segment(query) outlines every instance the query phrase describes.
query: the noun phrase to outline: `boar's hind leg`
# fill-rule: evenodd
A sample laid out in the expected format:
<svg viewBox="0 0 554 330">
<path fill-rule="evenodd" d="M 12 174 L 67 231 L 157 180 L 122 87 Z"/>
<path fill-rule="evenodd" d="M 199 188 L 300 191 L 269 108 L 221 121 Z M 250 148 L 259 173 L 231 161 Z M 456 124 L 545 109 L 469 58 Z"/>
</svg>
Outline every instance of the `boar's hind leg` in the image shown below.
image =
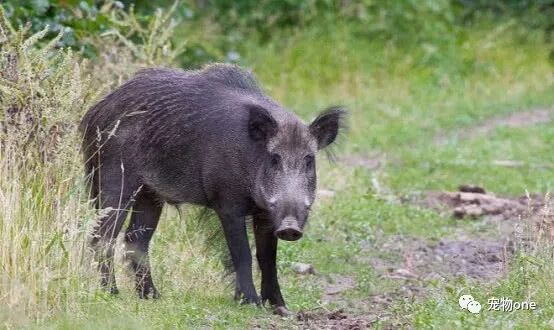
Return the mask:
<svg viewBox="0 0 554 330">
<path fill-rule="evenodd" d="M 132 205 L 134 192 L 127 188 L 120 188 L 118 189 L 103 189 L 97 197 L 97 208 L 105 210 L 106 214 L 101 218 L 93 234 L 91 245 L 95 252 L 95 257 L 98 263 L 98 268 L 101 275 L 101 286 L 113 294 L 118 294 L 114 272 L 114 249 L 117 236 L 121 230 L 124 221 L 127 215 L 127 211 Z"/>
<path fill-rule="evenodd" d="M 153 283 L 150 266 L 148 251 L 150 242 L 158 223 L 162 209 L 162 205 L 154 194 L 148 191 L 144 191 L 138 195 L 132 211 L 131 219 L 125 235 L 126 256 L 130 263 L 132 270 L 135 274 L 136 286 L 138 297 L 148 299 L 150 295 L 153 298 L 159 298 L 159 294 Z"/>
<path fill-rule="evenodd" d="M 242 299 L 242 304 L 251 303 L 260 304 L 260 299 L 257 294 L 253 283 L 252 274 L 252 258 L 247 236 L 246 229 L 245 218 L 237 216 L 226 216 L 218 212 L 222 225 L 236 275 L 236 284 L 235 299 Z"/>
<path fill-rule="evenodd" d="M 282 297 L 278 281 L 276 264 L 277 244 L 277 239 L 273 234 L 271 227 L 268 227 L 265 220 L 257 217 L 254 217 L 254 228 L 256 244 L 256 254 L 259 266 L 262 274 L 261 293 L 262 302 L 269 301 L 271 305 L 278 307 L 285 307 L 285 303 Z"/>
</svg>

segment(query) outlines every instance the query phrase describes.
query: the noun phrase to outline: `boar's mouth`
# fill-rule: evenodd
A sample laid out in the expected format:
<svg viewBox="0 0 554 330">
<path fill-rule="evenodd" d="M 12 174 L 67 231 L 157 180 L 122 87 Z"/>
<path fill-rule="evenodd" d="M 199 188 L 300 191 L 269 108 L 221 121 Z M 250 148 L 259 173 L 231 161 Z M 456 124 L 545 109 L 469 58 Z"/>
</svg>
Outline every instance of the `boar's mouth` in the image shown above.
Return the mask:
<svg viewBox="0 0 554 330">
<path fill-rule="evenodd" d="M 298 240 L 302 237 L 303 233 L 298 224 L 298 221 L 293 217 L 286 217 L 281 223 L 280 227 L 275 231 L 275 235 L 280 239 L 290 241 L 294 241 Z"/>
</svg>

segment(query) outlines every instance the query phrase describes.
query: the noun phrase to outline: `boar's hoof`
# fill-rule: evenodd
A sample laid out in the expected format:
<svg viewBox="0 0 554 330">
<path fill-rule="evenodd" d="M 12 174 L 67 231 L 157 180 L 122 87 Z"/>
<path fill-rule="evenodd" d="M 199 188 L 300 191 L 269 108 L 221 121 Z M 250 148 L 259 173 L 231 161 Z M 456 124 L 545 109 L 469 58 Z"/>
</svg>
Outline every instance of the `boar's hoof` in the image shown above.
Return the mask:
<svg viewBox="0 0 554 330">
<path fill-rule="evenodd" d="M 274 310 L 274 314 L 284 317 L 289 317 L 293 315 L 293 313 L 288 310 L 285 306 L 276 306 Z"/>
</svg>

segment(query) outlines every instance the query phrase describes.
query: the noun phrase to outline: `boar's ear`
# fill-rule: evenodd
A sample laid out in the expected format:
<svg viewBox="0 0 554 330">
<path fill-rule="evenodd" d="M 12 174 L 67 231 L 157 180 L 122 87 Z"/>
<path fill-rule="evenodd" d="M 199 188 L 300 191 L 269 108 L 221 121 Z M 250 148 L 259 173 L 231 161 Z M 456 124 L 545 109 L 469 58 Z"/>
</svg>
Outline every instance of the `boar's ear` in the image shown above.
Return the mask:
<svg viewBox="0 0 554 330">
<path fill-rule="evenodd" d="M 309 127 L 311 134 L 316 138 L 318 145 L 318 149 L 320 150 L 326 147 L 336 139 L 340 129 L 343 125 L 343 122 L 346 112 L 342 107 L 334 106 L 326 109 L 313 120 Z"/>
<path fill-rule="evenodd" d="M 249 135 L 254 141 L 261 141 L 266 142 L 277 133 L 277 123 L 275 120 L 267 110 L 257 105 L 248 105 L 247 107 L 249 111 L 248 127 Z"/>
</svg>

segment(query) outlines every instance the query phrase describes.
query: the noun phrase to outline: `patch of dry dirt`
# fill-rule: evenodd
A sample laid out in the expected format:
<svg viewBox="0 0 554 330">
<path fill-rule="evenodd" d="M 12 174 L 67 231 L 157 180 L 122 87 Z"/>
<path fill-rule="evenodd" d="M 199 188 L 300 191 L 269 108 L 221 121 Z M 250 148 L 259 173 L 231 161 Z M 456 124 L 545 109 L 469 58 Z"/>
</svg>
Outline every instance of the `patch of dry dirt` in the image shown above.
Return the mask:
<svg viewBox="0 0 554 330">
<path fill-rule="evenodd" d="M 515 227 L 515 223 L 524 218 L 526 222 L 538 224 L 544 220 L 552 218 L 550 203 L 549 199 L 537 194 L 532 194 L 515 198 L 499 197 L 494 194 L 487 192 L 481 187 L 467 185 L 463 185 L 455 192 L 429 192 L 421 199 L 414 201 L 417 205 L 437 210 L 441 212 L 445 212 L 459 219 L 465 219 L 469 218 L 473 219 L 482 218 L 507 221 L 511 227 Z"/>
<path fill-rule="evenodd" d="M 516 245 L 525 244 L 526 237 L 522 236 L 520 225 L 529 225 L 532 230 L 540 229 L 551 232 L 554 238 L 553 219 L 550 209 L 549 199 L 536 194 L 516 198 L 500 197 L 487 191 L 482 187 L 462 184 L 456 192 L 429 192 L 421 200 L 415 201 L 417 205 L 435 209 L 459 219 L 484 219 L 486 226 L 495 229 L 482 237 L 476 237 L 467 233 L 460 232 L 455 239 L 444 239 L 435 245 L 430 245 L 416 239 L 402 238 L 393 238 L 391 242 L 385 243 L 382 249 L 389 250 L 396 246 L 400 246 L 404 253 L 407 264 L 413 266 L 407 268 L 419 278 L 425 279 L 436 277 L 446 278 L 456 276 L 463 276 L 484 282 L 491 281 L 503 276 L 505 265 L 514 251 Z"/>
<path fill-rule="evenodd" d="M 373 323 L 377 321 L 377 317 L 373 315 L 356 315 L 356 316 L 346 313 L 342 310 L 335 310 L 337 311 L 319 312 L 301 312 L 297 314 L 298 325 L 303 329 L 348 329 L 353 330 L 370 328 Z"/>
<path fill-rule="evenodd" d="M 362 301 L 358 300 L 353 301 L 344 296 L 345 292 L 356 289 L 356 281 L 354 277 L 350 276 L 334 274 L 331 278 L 320 278 L 323 289 L 323 293 L 321 298 L 322 306 L 314 310 L 300 311 L 296 314 L 297 328 L 306 329 L 365 329 L 369 328 L 378 320 L 386 320 L 393 315 L 387 310 L 391 307 L 392 303 L 405 296 L 412 296 L 411 290 L 399 290 L 396 292 L 370 296 Z M 333 309 L 328 309 L 329 306 L 338 306 Z"/>
<path fill-rule="evenodd" d="M 326 303 L 334 300 L 338 294 L 342 293 L 345 291 L 353 289 L 356 287 L 356 283 L 354 277 L 348 276 L 339 275 L 334 277 L 334 281 L 324 284 L 324 292 L 322 298 L 322 302 Z"/>
<path fill-rule="evenodd" d="M 380 258 L 376 257 L 371 259 L 371 264 L 382 276 L 393 279 L 413 281 L 423 281 L 435 279 L 450 279 L 461 276 L 484 282 L 490 282 L 502 276 L 508 259 L 513 253 L 513 245 L 511 240 L 490 240 L 463 238 L 454 240 L 444 239 L 435 244 L 430 244 L 422 240 L 409 237 L 394 236 L 387 239 L 379 248 L 382 251 L 397 256 L 394 260 Z"/>
<path fill-rule="evenodd" d="M 484 219 L 484 225 L 495 229 L 478 235 L 460 230 L 456 235 L 433 242 L 411 237 L 397 235 L 383 238 L 368 246 L 363 247 L 366 253 L 362 253 L 358 261 L 372 267 L 381 277 L 398 282 L 398 287 L 390 291 L 384 291 L 359 301 L 351 301 L 343 296 L 345 292 L 356 289 L 355 277 L 341 275 L 334 275 L 331 280 L 323 281 L 322 307 L 314 311 L 301 311 L 296 316 L 297 327 L 304 329 L 365 329 L 371 327 L 376 321 L 387 322 L 391 328 L 410 326 L 401 322 L 398 315 L 393 314 L 392 308 L 400 301 L 408 302 L 418 301 L 428 295 L 431 289 L 427 283 L 432 280 L 448 280 L 459 277 L 483 283 L 491 283 L 504 276 L 509 261 L 521 239 L 516 230 L 517 224 L 523 218 L 531 221 L 535 228 L 548 233 L 554 239 L 554 218 L 550 212 L 549 199 L 538 195 L 533 195 L 516 198 L 499 197 L 478 186 L 462 185 L 456 192 L 432 192 L 425 195 L 423 199 L 416 201 L 417 205 L 440 210 L 460 219 Z M 342 309 L 329 310 L 325 307 L 334 304 Z M 496 230 L 495 224 L 501 224 L 504 228 Z"/>
<path fill-rule="evenodd" d="M 337 309 L 331 310 L 326 309 L 324 305 L 316 310 L 304 311 L 299 312 L 296 316 L 299 327 L 303 329 L 366 329 L 372 327 L 376 321 L 385 322 L 385 329 L 405 328 L 408 324 L 404 324 L 392 313 L 391 308 L 400 301 L 407 301 L 412 302 L 417 300 L 423 296 L 423 290 L 420 284 L 405 283 L 395 290 L 372 295 L 365 299 L 352 301 L 340 297 L 340 295 L 329 295 L 331 301 L 345 307 Z M 346 283 L 354 283 L 349 278 Z"/>
<path fill-rule="evenodd" d="M 435 144 L 440 145 L 445 144 L 450 138 L 462 139 L 485 135 L 490 133 L 499 127 L 517 128 L 526 127 L 549 122 L 553 119 L 554 109 L 544 109 L 540 108 L 527 111 L 515 112 L 505 116 L 497 117 L 487 120 L 475 126 L 459 130 L 454 133 L 442 134 L 437 135 L 433 140 Z"/>
<path fill-rule="evenodd" d="M 417 205 L 435 209 L 459 219 L 483 219 L 487 227 L 495 228 L 483 237 L 476 237 L 462 231 L 453 239 L 443 239 L 437 244 L 429 244 L 417 239 L 401 237 L 393 237 L 379 248 L 383 251 L 393 251 L 404 256 L 404 264 L 384 265 L 390 267 L 385 273 L 390 277 L 427 279 L 434 278 L 448 278 L 462 276 L 484 282 L 489 282 L 503 276 L 506 264 L 513 253 L 516 245 L 521 246 L 527 244 L 527 238 L 521 232 L 520 225 L 529 226 L 532 232 L 542 231 L 554 239 L 554 220 L 549 198 L 535 194 L 515 198 L 499 197 L 482 187 L 462 184 L 456 192 L 429 192 L 421 200 L 415 201 Z M 373 265 L 378 268 L 384 268 L 382 260 L 374 260 Z"/>
<path fill-rule="evenodd" d="M 506 262 L 514 251 L 509 241 L 482 240 L 461 237 L 455 240 L 445 239 L 433 244 L 416 238 L 401 236 L 391 236 L 370 248 L 372 252 L 381 250 L 383 257 L 373 257 L 362 260 L 371 267 L 384 278 L 400 281 L 399 288 L 372 295 L 362 301 L 355 301 L 356 307 L 330 311 L 322 310 L 315 312 L 301 312 L 297 315 L 299 327 L 307 329 L 368 329 L 375 321 L 398 322 L 397 317 L 391 312 L 391 308 L 400 301 L 418 301 L 430 292 L 426 281 L 449 279 L 461 276 L 482 282 L 490 282 L 503 276 Z M 354 279 L 347 276 L 337 276 L 332 283 L 324 284 L 323 303 L 333 302 L 345 306 L 341 293 L 355 287 Z"/>
<path fill-rule="evenodd" d="M 468 192 L 431 192 L 427 194 L 420 204 L 426 207 L 448 212 L 453 216 L 460 219 L 467 218 L 476 218 L 484 216 L 497 216 L 504 219 L 515 219 L 526 213 L 528 209 L 527 203 L 522 199 L 510 199 L 497 197 L 491 194 L 487 194 Z"/>
</svg>

